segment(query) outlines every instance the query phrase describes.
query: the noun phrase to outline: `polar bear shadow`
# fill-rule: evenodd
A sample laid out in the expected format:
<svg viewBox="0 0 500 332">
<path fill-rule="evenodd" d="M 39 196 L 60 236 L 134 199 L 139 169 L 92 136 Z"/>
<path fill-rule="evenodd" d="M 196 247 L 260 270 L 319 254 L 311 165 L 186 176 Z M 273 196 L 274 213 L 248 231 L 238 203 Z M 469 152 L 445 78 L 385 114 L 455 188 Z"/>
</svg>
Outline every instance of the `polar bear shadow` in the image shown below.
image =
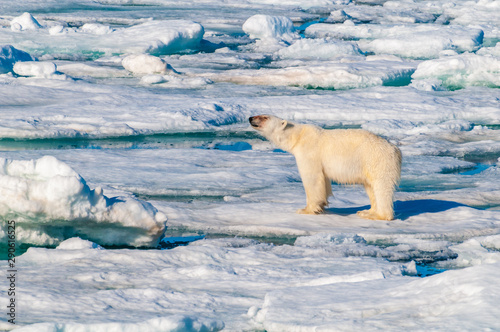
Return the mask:
<svg viewBox="0 0 500 332">
<path fill-rule="evenodd" d="M 437 213 L 446 211 L 458 207 L 468 207 L 468 205 L 452 201 L 428 199 L 420 199 L 422 200 L 400 201 L 394 201 L 395 221 L 400 220 L 405 220 L 411 217 L 427 213 Z M 364 206 L 345 208 L 335 208 L 331 207 L 324 210 L 326 214 L 333 214 L 345 216 L 355 214 L 360 211 L 370 208 L 369 204 Z"/>
<path fill-rule="evenodd" d="M 337 208 L 331 207 L 325 208 L 324 213 L 324 214 L 331 215 L 339 215 L 343 216 L 354 215 L 359 211 L 366 210 L 370 208 L 370 205 L 367 205 L 363 206 L 356 207 L 342 208 Z"/>
</svg>

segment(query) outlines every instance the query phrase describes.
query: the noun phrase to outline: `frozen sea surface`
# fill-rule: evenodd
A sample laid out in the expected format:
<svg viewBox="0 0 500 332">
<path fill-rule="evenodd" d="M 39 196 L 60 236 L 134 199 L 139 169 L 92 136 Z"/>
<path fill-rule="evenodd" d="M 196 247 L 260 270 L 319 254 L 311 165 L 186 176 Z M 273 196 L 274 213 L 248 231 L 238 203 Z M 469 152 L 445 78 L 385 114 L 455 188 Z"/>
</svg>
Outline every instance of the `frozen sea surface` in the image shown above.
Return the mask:
<svg viewBox="0 0 500 332">
<path fill-rule="evenodd" d="M 2 267 L 7 274 L 8 220 L 16 221 L 16 325 L 9 322 L 6 308 L 0 317 L 0 330 L 33 331 L 247 331 L 500 330 L 498 305 L 500 257 L 500 4 L 493 0 L 426 1 L 274 0 L 218 1 L 137 0 L 0 2 L 0 198 Z M 370 205 L 363 188 L 336 184 L 325 215 L 306 216 L 293 213 L 305 204 L 305 196 L 293 156 L 276 149 L 248 126 L 248 116 L 265 113 L 326 128 L 364 128 L 387 138 L 403 151 L 402 181 L 395 195 L 395 221 L 374 221 L 357 218 L 356 212 Z M 5 309 L 10 302 L 8 278 L 0 282 L 0 306 Z"/>
</svg>

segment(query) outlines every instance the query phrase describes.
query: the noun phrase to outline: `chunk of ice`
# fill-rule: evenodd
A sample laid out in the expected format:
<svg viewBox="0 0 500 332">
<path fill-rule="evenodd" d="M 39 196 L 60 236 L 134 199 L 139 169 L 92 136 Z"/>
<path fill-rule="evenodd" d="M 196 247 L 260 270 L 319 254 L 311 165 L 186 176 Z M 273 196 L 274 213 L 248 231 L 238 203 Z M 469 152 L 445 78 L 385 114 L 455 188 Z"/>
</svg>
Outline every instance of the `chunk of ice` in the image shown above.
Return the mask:
<svg viewBox="0 0 500 332">
<path fill-rule="evenodd" d="M 100 187 L 92 190 L 81 176 L 68 165 L 51 156 L 45 156 L 36 160 L 18 160 L 0 159 L 0 216 L 16 221 L 18 242 L 39 245 L 54 245 L 68 237 L 81 236 L 105 245 L 156 246 L 165 229 L 165 216 L 157 211 L 151 204 L 131 198 L 107 198 Z M 2 224 L 1 236 L 6 237 L 6 224 Z"/>
</svg>

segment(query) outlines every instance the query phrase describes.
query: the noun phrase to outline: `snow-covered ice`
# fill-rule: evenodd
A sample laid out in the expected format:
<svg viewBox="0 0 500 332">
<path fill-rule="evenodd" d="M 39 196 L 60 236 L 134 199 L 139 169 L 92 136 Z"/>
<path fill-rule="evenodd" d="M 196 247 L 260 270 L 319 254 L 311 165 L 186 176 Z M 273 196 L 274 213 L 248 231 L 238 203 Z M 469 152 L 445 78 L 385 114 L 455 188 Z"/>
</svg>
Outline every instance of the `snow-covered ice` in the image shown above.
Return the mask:
<svg viewBox="0 0 500 332">
<path fill-rule="evenodd" d="M 14 18 L 11 22 L 11 28 L 13 31 L 32 30 L 37 30 L 41 28 L 43 28 L 42 27 L 38 21 L 30 14 L 30 13 L 26 12 L 21 15 L 21 16 Z"/>
<path fill-rule="evenodd" d="M 26 61 L 32 61 L 35 59 L 31 55 L 26 52 L 19 50 L 15 48 L 11 45 L 4 45 L 0 47 L 0 74 L 4 74 L 7 73 L 12 72 L 14 64 L 19 62 Z"/>
<path fill-rule="evenodd" d="M 55 64 L 51 62 L 44 62 L 28 61 L 23 62 L 16 62 L 13 68 L 13 72 L 21 76 L 45 77 L 50 77 L 55 74 L 56 74 L 57 68 Z"/>
<path fill-rule="evenodd" d="M 428 25 L 373 25 L 369 24 L 361 25 L 347 24 L 324 24 L 314 24 L 308 27 L 305 32 L 307 36 L 316 37 L 330 37 L 351 40 L 358 40 L 358 44 L 361 50 L 378 54 L 390 54 L 410 58 L 437 58 L 446 51 L 461 52 L 468 52 L 476 50 L 482 45 L 484 32 L 481 29 L 458 26 Z"/>
<path fill-rule="evenodd" d="M 415 80 L 428 79 L 437 79 L 445 86 L 449 88 L 462 88 L 466 86 L 486 86 L 496 88 L 500 87 L 500 58 L 496 57 L 473 54 L 465 54 L 461 55 L 453 56 L 421 62 L 412 76 Z"/>
<path fill-rule="evenodd" d="M 163 59 L 147 54 L 139 54 L 137 55 L 130 55 L 126 57 L 122 60 L 122 64 L 125 69 L 135 74 L 146 74 L 165 73 L 170 70 L 168 65 Z"/>
<path fill-rule="evenodd" d="M 275 85 L 279 86 L 283 85 L 298 86 L 311 88 L 340 89 L 360 88 L 381 85 L 399 85 L 408 80 L 415 69 L 412 64 L 407 63 L 400 61 L 394 61 L 383 59 L 381 60 L 375 59 L 363 59 L 358 62 L 348 63 L 329 62 L 324 62 L 313 64 L 299 64 L 301 65 L 275 69 L 262 69 L 258 71 L 248 70 L 234 70 L 219 74 L 208 74 L 204 77 L 220 82 L 228 82 L 240 84 Z"/>
<path fill-rule="evenodd" d="M 420 279 L 407 275 L 415 272 L 415 266 L 392 262 L 380 257 L 362 257 L 377 251 L 376 247 L 364 243 L 362 238 L 347 234 L 333 236 L 309 237 L 294 245 L 275 246 L 242 239 L 201 240 L 184 247 L 161 251 L 113 250 L 99 250 L 78 239 L 70 239 L 71 245 L 64 242 L 56 249 L 31 248 L 19 260 L 26 281 L 19 282 L 23 296 L 23 309 L 31 313 L 25 320 L 34 324 L 18 329 L 22 331 L 42 331 L 86 329 L 92 331 L 118 330 L 161 331 L 185 330 L 189 331 L 248 330 L 266 329 L 271 331 L 300 330 L 341 330 L 387 328 L 394 330 L 405 328 L 453 329 L 498 328 L 495 303 L 500 291 L 495 280 L 500 268 L 498 257 L 487 263 Z M 59 318 L 51 322 L 39 323 L 47 320 L 48 315 Z M 124 271 L 123 264 L 134 267 L 131 271 Z M 483 257 L 494 255 L 483 250 Z M 54 303 L 59 305 L 54 313 Z"/>
<path fill-rule="evenodd" d="M 129 198 L 111 197 L 104 196 L 101 186 L 91 190 L 83 178 L 66 164 L 51 156 L 45 156 L 36 160 L 18 160 L 0 159 L 0 182 L 1 197 L 0 204 L 0 214 L 8 219 L 14 219 L 18 223 L 16 235 L 18 243 L 25 243 L 35 245 L 53 245 L 65 239 L 70 234 L 81 235 L 100 243 L 109 245 L 156 246 L 160 237 L 164 231 L 165 216 L 148 203 Z M 6 225 L 2 225 L 1 233 L 2 241 L 6 241 L 7 231 Z M 114 231 L 102 232 L 106 227 Z"/>
<path fill-rule="evenodd" d="M 108 26 L 102 26 L 85 24 L 80 27 L 67 27 L 66 21 L 63 25 L 41 26 L 34 30 L 34 22 L 25 29 L 18 23 L 14 23 L 13 27 L 21 26 L 21 28 L 8 29 L 0 27 L 0 44 L 9 44 L 35 54 L 47 57 L 59 57 L 63 54 L 70 58 L 93 58 L 103 54 L 108 55 L 130 53 L 148 53 L 156 55 L 173 53 L 190 49 L 198 49 L 204 33 L 203 25 L 187 20 L 181 20 L 157 21 L 151 20 L 128 27 L 118 27 L 113 29 Z M 22 24 L 26 21 L 25 15 L 23 15 Z"/>
<path fill-rule="evenodd" d="M 37 331 L 205 331 L 499 330 L 500 256 L 500 8 L 497 0 L 419 1 L 277 0 L 119 0 L 0 1 L 0 228 L 2 267 L 7 274 L 8 221 L 16 221 L 16 325 L 10 323 L 5 311 L 0 318 L 0 330 Z M 364 128 L 397 143 L 403 154 L 402 179 L 395 196 L 395 221 L 370 221 L 355 215 L 370 203 L 362 187 L 334 184 L 326 215 L 302 216 L 293 212 L 305 205 L 305 195 L 293 156 L 277 149 L 249 127 L 248 116 L 265 113 L 327 128 Z M 8 278 L 0 281 L 0 306 L 5 309 L 10 300 Z"/>
<path fill-rule="evenodd" d="M 291 20 L 287 17 L 281 17 L 265 15 L 255 15 L 246 20 L 242 27 L 243 31 L 248 34 L 250 38 L 263 40 L 268 39 L 276 39 L 279 41 L 290 41 L 297 37 L 295 34 L 295 29 Z"/>
<path fill-rule="evenodd" d="M 410 281 L 406 278 L 376 280 L 363 283 L 343 283 L 341 287 L 337 284 L 277 290 L 266 295 L 263 307 L 256 315 L 256 319 L 261 322 L 264 328 L 269 331 L 286 331 L 291 329 L 305 331 L 332 331 L 375 330 L 382 329 L 399 330 L 403 329 L 418 330 L 426 329 L 443 331 L 450 330 L 498 329 L 500 326 L 494 317 L 498 313 L 494 308 L 500 290 L 496 283 L 494 275 L 500 267 L 498 263 L 456 271 L 451 271 L 424 279 Z M 372 302 L 378 303 L 375 307 Z M 484 276 L 478 279 L 478 275 Z"/>
<path fill-rule="evenodd" d="M 276 54 L 281 59 L 307 59 L 311 60 L 316 59 L 331 59 L 349 56 L 359 55 L 362 53 L 356 43 L 339 40 L 325 39 L 301 39 L 298 40 L 288 47 L 278 50 Z"/>
</svg>

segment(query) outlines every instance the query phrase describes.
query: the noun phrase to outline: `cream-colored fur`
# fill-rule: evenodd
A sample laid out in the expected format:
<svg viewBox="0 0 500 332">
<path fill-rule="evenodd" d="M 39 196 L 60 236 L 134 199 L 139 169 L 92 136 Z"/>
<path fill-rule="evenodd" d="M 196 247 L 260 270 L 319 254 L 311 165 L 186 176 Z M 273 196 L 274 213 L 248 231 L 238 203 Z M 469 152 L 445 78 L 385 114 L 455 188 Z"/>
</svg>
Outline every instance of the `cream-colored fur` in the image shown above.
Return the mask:
<svg viewBox="0 0 500 332">
<path fill-rule="evenodd" d="M 341 184 L 363 184 L 371 203 L 371 209 L 357 212 L 359 216 L 369 219 L 392 220 L 394 216 L 393 205 L 393 194 L 400 177 L 402 156 L 398 148 L 384 139 L 365 130 L 357 129 L 347 129 L 327 130 L 311 125 L 297 124 L 269 115 L 259 115 L 249 119 L 252 126 L 278 147 L 294 155 L 307 197 L 307 204 L 305 208 L 296 212 L 306 214 L 317 214 L 323 212 L 328 203 L 328 197 L 332 194 L 331 181 Z"/>
</svg>

